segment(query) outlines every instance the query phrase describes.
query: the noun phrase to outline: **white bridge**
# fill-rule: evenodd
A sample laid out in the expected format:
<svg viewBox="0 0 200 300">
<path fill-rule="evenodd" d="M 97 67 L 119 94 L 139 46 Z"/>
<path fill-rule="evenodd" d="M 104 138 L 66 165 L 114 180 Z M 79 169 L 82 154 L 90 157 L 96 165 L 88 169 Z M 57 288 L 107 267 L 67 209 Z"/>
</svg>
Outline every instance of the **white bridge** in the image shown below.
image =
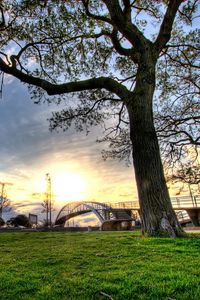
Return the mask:
<svg viewBox="0 0 200 300">
<path fill-rule="evenodd" d="M 67 204 L 61 209 L 56 218 L 55 225 L 64 226 L 67 221 L 72 218 L 76 216 L 92 212 L 96 215 L 100 222 L 103 229 L 129 229 L 131 226 L 133 220 L 140 214 L 140 210 L 138 201 L 130 201 L 113 203 L 109 202 L 106 203 L 83 201 L 81 202 L 72 202 Z M 171 200 L 173 207 L 177 214 L 179 221 L 182 223 L 192 222 L 194 226 L 200 226 L 200 196 L 189 197 L 188 195 L 184 197 L 172 197 Z"/>
</svg>

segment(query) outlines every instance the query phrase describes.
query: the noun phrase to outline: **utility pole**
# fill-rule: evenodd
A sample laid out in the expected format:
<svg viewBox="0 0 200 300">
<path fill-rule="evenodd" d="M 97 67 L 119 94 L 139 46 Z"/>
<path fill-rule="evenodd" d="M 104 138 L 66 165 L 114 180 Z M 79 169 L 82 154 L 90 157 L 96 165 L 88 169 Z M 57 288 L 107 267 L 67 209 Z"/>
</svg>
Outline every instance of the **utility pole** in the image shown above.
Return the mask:
<svg viewBox="0 0 200 300">
<path fill-rule="evenodd" d="M 47 227 L 51 227 L 52 223 L 52 215 L 51 215 L 53 208 L 52 201 L 51 184 L 51 178 L 49 173 L 46 173 L 45 177 L 46 183 L 46 189 L 44 193 L 44 199 L 42 205 L 44 209 L 41 212 L 46 214 L 46 225 Z"/>
<path fill-rule="evenodd" d="M 51 192 L 51 178 L 49 173 L 47 173 L 46 176 L 46 195 L 47 199 L 46 200 L 47 208 L 46 212 L 47 218 L 47 222 L 48 226 L 50 226 L 51 228 L 52 222 L 52 217 L 51 215 L 52 209 Z"/>
</svg>

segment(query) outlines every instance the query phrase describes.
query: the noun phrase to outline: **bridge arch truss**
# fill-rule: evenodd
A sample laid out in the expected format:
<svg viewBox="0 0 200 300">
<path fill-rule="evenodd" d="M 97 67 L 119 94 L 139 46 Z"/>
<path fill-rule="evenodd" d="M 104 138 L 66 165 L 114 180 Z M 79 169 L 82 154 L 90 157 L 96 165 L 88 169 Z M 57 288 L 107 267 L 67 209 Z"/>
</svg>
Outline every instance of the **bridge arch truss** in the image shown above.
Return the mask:
<svg viewBox="0 0 200 300">
<path fill-rule="evenodd" d="M 129 213 L 123 210 L 123 212 L 118 209 L 113 208 L 111 205 L 105 203 L 97 202 L 71 202 L 62 207 L 57 216 L 55 221 L 55 225 L 57 225 L 64 226 L 66 222 L 67 221 L 72 218 L 77 216 L 91 212 L 94 213 L 99 220 L 102 225 L 105 221 L 123 219 L 128 220 L 132 220 L 130 213 L 129 211 Z"/>
</svg>

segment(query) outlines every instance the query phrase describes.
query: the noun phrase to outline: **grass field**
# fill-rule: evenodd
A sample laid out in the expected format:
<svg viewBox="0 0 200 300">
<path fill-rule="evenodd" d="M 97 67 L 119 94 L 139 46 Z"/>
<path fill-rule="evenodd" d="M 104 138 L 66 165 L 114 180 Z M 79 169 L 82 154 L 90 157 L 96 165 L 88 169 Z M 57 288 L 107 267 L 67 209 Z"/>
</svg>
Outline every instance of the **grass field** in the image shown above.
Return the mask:
<svg viewBox="0 0 200 300">
<path fill-rule="evenodd" d="M 14 233 L 0 233 L 0 300 L 46 299 L 50 300 L 67 299 L 87 300 L 97 299 L 132 300 L 139 299 L 196 300 L 200 300 L 200 235 L 192 235 L 188 238 L 175 239 L 159 238 L 143 238 L 136 233 L 126 232 L 107 233 L 99 232 L 67 233 L 63 232 L 42 233 Z"/>
</svg>

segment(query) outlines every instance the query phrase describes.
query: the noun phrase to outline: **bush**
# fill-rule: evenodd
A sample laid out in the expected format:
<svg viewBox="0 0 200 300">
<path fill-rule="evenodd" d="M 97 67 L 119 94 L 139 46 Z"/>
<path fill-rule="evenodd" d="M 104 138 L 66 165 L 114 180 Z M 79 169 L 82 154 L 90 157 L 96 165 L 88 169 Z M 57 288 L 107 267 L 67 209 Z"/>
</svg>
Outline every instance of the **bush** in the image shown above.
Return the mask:
<svg viewBox="0 0 200 300">
<path fill-rule="evenodd" d="M 22 226 L 27 227 L 31 227 L 31 224 L 28 217 L 24 215 L 17 215 L 16 217 L 12 219 L 11 224 L 12 225 L 17 226 L 15 227 Z"/>
<path fill-rule="evenodd" d="M 0 219 L 0 227 L 5 225 L 5 222 L 1 216 Z"/>
</svg>

